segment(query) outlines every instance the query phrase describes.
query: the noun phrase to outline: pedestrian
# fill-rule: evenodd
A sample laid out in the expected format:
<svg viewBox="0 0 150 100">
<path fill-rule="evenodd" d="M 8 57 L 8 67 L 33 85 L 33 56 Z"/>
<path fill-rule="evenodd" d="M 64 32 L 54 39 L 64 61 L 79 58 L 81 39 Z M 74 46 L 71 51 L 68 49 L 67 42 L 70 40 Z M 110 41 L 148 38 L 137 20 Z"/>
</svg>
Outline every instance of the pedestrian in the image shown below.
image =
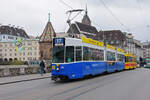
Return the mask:
<svg viewBox="0 0 150 100">
<path fill-rule="evenodd" d="M 140 63 L 140 67 L 143 67 L 143 58 L 141 56 L 139 59 Z"/>
<path fill-rule="evenodd" d="M 43 59 L 40 63 L 40 67 L 41 71 L 40 72 L 41 76 L 43 76 L 44 72 L 45 65 Z"/>
</svg>

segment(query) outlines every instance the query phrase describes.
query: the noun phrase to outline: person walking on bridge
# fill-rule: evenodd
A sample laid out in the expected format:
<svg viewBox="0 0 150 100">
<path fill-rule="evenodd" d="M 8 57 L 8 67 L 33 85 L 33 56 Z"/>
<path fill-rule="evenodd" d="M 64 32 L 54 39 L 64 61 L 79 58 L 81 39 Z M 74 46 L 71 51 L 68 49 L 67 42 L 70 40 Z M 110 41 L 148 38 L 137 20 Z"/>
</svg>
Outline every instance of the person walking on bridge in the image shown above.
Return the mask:
<svg viewBox="0 0 150 100">
<path fill-rule="evenodd" d="M 40 63 L 40 67 L 41 71 L 40 72 L 41 76 L 43 76 L 44 72 L 45 65 L 43 59 Z"/>
</svg>

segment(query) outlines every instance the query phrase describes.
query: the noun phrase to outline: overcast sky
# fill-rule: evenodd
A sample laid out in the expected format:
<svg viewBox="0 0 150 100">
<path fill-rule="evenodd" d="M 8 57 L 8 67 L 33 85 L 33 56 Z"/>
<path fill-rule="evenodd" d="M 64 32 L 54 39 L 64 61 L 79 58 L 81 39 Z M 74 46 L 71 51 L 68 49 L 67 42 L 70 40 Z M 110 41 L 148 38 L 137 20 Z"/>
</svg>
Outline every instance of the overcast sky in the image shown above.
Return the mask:
<svg viewBox="0 0 150 100">
<path fill-rule="evenodd" d="M 62 32 L 67 30 L 68 26 L 66 22 L 68 16 L 66 13 L 66 11 L 71 9 L 62 2 L 64 2 L 70 6 L 75 9 L 85 9 L 87 3 L 88 9 L 88 14 L 92 22 L 92 25 L 96 27 L 99 30 L 120 30 L 124 32 L 134 33 L 133 34 L 135 38 L 136 39 L 144 41 L 149 40 L 150 40 L 150 12 L 149 14 L 150 8 L 150 0 L 62 0 L 49 0 L 1 0 L 0 7 L 0 23 L 6 25 L 10 24 L 13 25 L 19 26 L 24 28 L 27 33 L 27 34 L 36 36 L 42 34 L 43 31 L 46 24 L 48 20 L 48 14 L 50 11 L 51 15 L 51 21 L 54 28 L 56 32 Z M 82 18 L 84 14 L 84 12 L 83 12 L 71 22 L 77 21 L 81 21 Z"/>
</svg>

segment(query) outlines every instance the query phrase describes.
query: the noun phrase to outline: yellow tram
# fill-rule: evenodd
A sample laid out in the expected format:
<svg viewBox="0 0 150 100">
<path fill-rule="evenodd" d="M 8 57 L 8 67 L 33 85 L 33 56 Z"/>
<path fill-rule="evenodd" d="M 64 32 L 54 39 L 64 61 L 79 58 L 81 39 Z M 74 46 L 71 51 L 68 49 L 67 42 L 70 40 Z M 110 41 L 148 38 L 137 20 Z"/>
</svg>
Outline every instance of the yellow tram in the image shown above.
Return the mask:
<svg viewBox="0 0 150 100">
<path fill-rule="evenodd" d="M 134 56 L 134 55 L 130 53 L 126 53 L 125 56 L 125 69 L 132 69 L 136 68 L 137 65 L 136 60 L 136 56 Z"/>
</svg>

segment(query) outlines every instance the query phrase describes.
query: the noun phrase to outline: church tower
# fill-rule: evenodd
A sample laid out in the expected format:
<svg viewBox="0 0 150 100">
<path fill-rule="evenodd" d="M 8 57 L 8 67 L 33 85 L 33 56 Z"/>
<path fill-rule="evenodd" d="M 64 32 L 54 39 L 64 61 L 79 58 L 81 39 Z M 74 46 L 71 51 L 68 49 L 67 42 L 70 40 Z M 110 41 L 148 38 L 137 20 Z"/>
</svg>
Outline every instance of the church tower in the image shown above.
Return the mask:
<svg viewBox="0 0 150 100">
<path fill-rule="evenodd" d="M 52 25 L 50 21 L 50 14 L 49 12 L 48 16 L 49 14 L 48 21 L 44 30 L 41 36 L 40 37 L 39 41 L 40 47 L 40 53 L 41 57 L 39 57 L 45 60 L 51 60 L 52 56 L 52 43 L 53 39 L 52 41 L 53 37 L 56 37 L 56 34 Z"/>
<path fill-rule="evenodd" d="M 88 15 L 87 6 L 86 7 L 85 14 L 82 20 L 82 23 L 88 25 L 92 26 L 91 25 L 91 21 Z"/>
</svg>

